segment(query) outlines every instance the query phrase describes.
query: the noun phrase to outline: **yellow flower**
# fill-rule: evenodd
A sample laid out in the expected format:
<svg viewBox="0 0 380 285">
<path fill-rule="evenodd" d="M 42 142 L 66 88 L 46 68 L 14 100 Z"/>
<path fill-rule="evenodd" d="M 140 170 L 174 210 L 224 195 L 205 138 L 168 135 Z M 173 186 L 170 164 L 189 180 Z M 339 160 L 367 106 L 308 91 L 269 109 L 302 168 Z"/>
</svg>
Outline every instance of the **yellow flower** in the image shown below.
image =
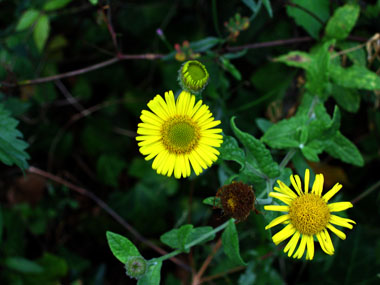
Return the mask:
<svg viewBox="0 0 380 285">
<path fill-rule="evenodd" d="M 219 147 L 223 142 L 221 133 L 222 129 L 214 127 L 220 124 L 220 120 L 214 120 L 208 106 L 203 104 L 201 100 L 195 103 L 195 96 L 185 91 L 181 92 L 176 101 L 172 91 L 165 92 L 165 101 L 160 95 L 156 95 L 156 97 L 147 104 L 151 111 L 143 110 L 140 118 L 142 122 L 138 124 L 138 127 L 136 140 L 139 141 L 140 152 L 144 155 L 146 160 L 154 159 L 152 167 L 159 174 L 170 176 L 174 173 L 175 178 L 188 177 L 191 173 L 190 163 L 196 175 L 198 175 L 205 169 L 211 166 L 217 159 L 219 152 L 215 147 Z"/>
<path fill-rule="evenodd" d="M 347 236 L 333 225 L 337 225 L 351 229 L 354 227 L 349 223 L 357 224 L 352 220 L 331 214 L 334 212 L 339 212 L 354 206 L 349 202 L 338 202 L 328 204 L 328 201 L 342 188 L 342 184 L 336 183 L 326 194 L 322 195 L 324 179 L 323 174 L 317 174 L 311 192 L 308 191 L 310 176 L 308 168 L 305 172 L 304 192 L 303 193 L 300 177 L 296 175 L 290 177 L 291 183 L 296 191 L 296 193 L 288 187 L 281 181 L 277 181 L 279 187 L 273 187 L 278 192 L 270 192 L 269 196 L 280 200 L 287 205 L 272 205 L 264 206 L 264 210 L 273 211 L 287 212 L 287 214 L 278 217 L 269 223 L 265 229 L 268 229 L 279 224 L 286 224 L 286 227 L 272 237 L 273 241 L 276 245 L 288 238 L 292 237 L 285 247 L 284 252 L 288 252 L 289 257 L 292 255 L 296 248 L 299 240 L 301 240 L 298 249 L 292 257 L 301 259 L 306 249 L 306 260 L 312 260 L 314 256 L 314 236 L 316 237 L 323 251 L 330 255 L 334 254 L 334 249 L 328 229 L 340 238 L 344 240 Z"/>
</svg>

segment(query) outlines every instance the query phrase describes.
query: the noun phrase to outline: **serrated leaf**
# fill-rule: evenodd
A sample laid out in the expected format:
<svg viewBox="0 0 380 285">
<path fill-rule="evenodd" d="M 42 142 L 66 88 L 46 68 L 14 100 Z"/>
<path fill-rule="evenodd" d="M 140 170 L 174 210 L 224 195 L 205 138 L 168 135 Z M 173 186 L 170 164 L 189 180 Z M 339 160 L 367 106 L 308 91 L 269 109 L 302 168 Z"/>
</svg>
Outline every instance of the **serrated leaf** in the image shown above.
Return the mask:
<svg viewBox="0 0 380 285">
<path fill-rule="evenodd" d="M 28 168 L 28 164 L 26 160 L 29 159 L 29 155 L 24 150 L 29 146 L 26 142 L 21 139 L 23 137 L 22 133 L 17 130 L 18 121 L 10 117 L 10 112 L 6 110 L 2 104 L 0 104 L 0 159 L 3 163 L 7 165 L 11 165 L 15 164 L 22 169 Z"/>
<path fill-rule="evenodd" d="M 42 273 L 44 270 L 42 266 L 35 262 L 24 258 L 22 257 L 9 257 L 5 259 L 4 263 L 7 268 L 10 269 L 23 273 Z"/>
<path fill-rule="evenodd" d="M 235 117 L 231 117 L 231 127 L 234 133 L 241 143 L 244 145 L 248 152 L 252 154 L 255 159 L 260 170 L 268 176 L 268 177 L 273 178 L 278 176 L 280 172 L 279 171 L 278 164 L 274 161 L 270 152 L 261 141 L 257 139 L 251 135 L 240 130 L 236 126 L 234 121 Z"/>
<path fill-rule="evenodd" d="M 222 240 L 223 248 L 225 253 L 232 262 L 237 265 L 246 265 L 246 264 L 243 260 L 240 255 L 239 246 L 239 242 L 238 235 L 235 224 L 233 220 L 234 219 L 230 219 L 228 225 L 224 231 L 222 235 Z"/>
<path fill-rule="evenodd" d="M 349 35 L 355 24 L 359 16 L 360 10 L 360 6 L 353 4 L 347 4 L 343 6 L 336 9 L 333 15 L 326 25 L 325 35 L 329 38 L 333 38 L 341 40 L 345 38 Z"/>
<path fill-rule="evenodd" d="M 333 84 L 332 87 L 331 92 L 333 97 L 339 105 L 340 106 L 344 109 L 349 112 L 353 112 L 354 113 L 358 111 L 360 105 L 360 101 L 361 97 L 357 90 L 355 89 L 350 88 L 346 88 Z"/>
<path fill-rule="evenodd" d="M 364 162 L 363 158 L 356 146 L 349 140 L 338 131 L 335 136 L 330 139 L 323 142 L 324 149 L 327 153 L 333 157 L 341 160 L 344 162 L 352 164 L 358 166 L 363 166 Z"/>
<path fill-rule="evenodd" d="M 64 7 L 72 1 L 73 0 L 49 0 L 48 3 L 47 1 L 43 7 L 43 9 L 46 11 L 50 11 L 59 9 Z"/>
<path fill-rule="evenodd" d="M 224 68 L 234 76 L 237 80 L 241 80 L 242 78 L 240 71 L 226 58 L 222 57 L 220 58 L 222 62 Z"/>
<path fill-rule="evenodd" d="M 309 68 L 312 63 L 312 58 L 309 53 L 304 52 L 300 51 L 293 51 L 286 54 L 278 57 L 273 60 L 276 62 L 280 62 L 284 63 L 289 66 L 302 68 L 305 69 L 309 69 Z"/>
<path fill-rule="evenodd" d="M 33 32 L 34 41 L 39 51 L 42 51 L 49 35 L 50 29 L 50 24 L 48 15 L 42 14 L 38 19 Z"/>
<path fill-rule="evenodd" d="M 369 70 L 363 66 L 354 65 L 348 68 L 344 68 L 338 65 L 330 65 L 330 75 L 333 82 L 343 87 L 349 88 L 353 88 L 371 90 L 380 90 L 380 77 L 376 73 Z"/>
<path fill-rule="evenodd" d="M 162 261 L 157 259 L 153 259 L 148 261 L 148 268 L 146 273 L 138 280 L 137 284 L 140 285 L 159 285 L 160 283 L 160 277 L 161 273 Z"/>
<path fill-rule="evenodd" d="M 289 119 L 285 119 L 280 121 L 268 129 L 265 133 L 261 139 L 265 143 L 273 148 L 281 148 L 279 149 L 288 148 L 298 148 L 300 143 L 299 141 L 299 137 L 301 133 L 303 125 L 304 126 L 308 120 L 307 115 L 300 115 L 296 116 Z"/>
<path fill-rule="evenodd" d="M 317 38 L 319 37 L 319 33 L 323 26 L 323 24 L 314 17 L 308 13 L 298 7 L 293 7 L 289 4 L 286 8 L 287 12 L 290 17 L 293 17 L 296 23 L 307 31 L 312 37 Z M 299 6 L 300 6 L 316 15 L 323 22 L 327 20 L 329 16 L 329 7 L 330 1 L 326 0 L 311 1 L 307 0 L 292 0 L 291 2 Z"/>
<path fill-rule="evenodd" d="M 313 142 L 309 143 L 300 149 L 305 158 L 310 161 L 315 162 L 319 162 L 319 158 L 318 155 L 323 152 L 323 147 L 322 147 L 320 142 L 318 141 L 311 141 Z"/>
<path fill-rule="evenodd" d="M 135 256 L 141 256 L 141 255 L 138 250 L 131 241 L 123 236 L 120 235 L 109 231 L 107 231 L 106 234 L 108 244 L 113 254 L 118 260 L 124 264 L 128 261 L 128 257 Z"/>
<path fill-rule="evenodd" d="M 40 11 L 34 9 L 30 9 L 26 11 L 25 11 L 20 18 L 16 27 L 16 31 L 20 31 L 28 28 L 32 26 L 37 19 L 40 13 Z"/>
<path fill-rule="evenodd" d="M 258 118 L 255 120 L 256 124 L 260 130 L 264 133 L 274 124 L 272 122 L 266 119 L 262 118 Z"/>
<path fill-rule="evenodd" d="M 240 164 L 242 169 L 243 166 L 244 168 L 245 162 L 245 154 L 243 150 L 238 146 L 238 143 L 234 137 L 229 136 L 225 135 L 223 138 L 223 143 L 219 149 L 220 154 L 219 157 L 220 158 L 224 160 L 231 160 L 236 162 Z"/>
</svg>

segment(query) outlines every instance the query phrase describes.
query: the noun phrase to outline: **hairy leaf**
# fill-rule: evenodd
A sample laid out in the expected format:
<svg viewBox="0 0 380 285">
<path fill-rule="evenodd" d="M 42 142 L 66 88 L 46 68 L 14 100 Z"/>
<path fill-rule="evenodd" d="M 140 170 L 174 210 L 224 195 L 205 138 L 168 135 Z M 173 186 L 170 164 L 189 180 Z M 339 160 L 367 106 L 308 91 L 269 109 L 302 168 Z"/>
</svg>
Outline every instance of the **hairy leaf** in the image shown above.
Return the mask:
<svg viewBox="0 0 380 285">
<path fill-rule="evenodd" d="M 140 285 L 159 285 L 160 283 L 160 278 L 162 263 L 162 261 L 157 259 L 151 259 L 150 261 L 149 259 L 147 266 L 148 266 L 147 271 L 138 281 L 137 284 Z"/>
<path fill-rule="evenodd" d="M 349 88 L 353 88 L 371 90 L 376 90 L 380 89 L 380 77 L 376 73 L 369 70 L 363 66 L 354 65 L 348 68 L 344 68 L 338 65 L 330 65 L 330 75 L 333 81 L 337 84 L 343 87 Z"/>
<path fill-rule="evenodd" d="M 223 138 L 223 143 L 219 149 L 220 153 L 220 158 L 224 160 L 230 160 L 234 161 L 238 163 L 243 167 L 244 167 L 245 161 L 245 154 L 243 150 L 238 146 L 238 143 L 234 137 L 229 136 L 225 135 Z"/>
</svg>

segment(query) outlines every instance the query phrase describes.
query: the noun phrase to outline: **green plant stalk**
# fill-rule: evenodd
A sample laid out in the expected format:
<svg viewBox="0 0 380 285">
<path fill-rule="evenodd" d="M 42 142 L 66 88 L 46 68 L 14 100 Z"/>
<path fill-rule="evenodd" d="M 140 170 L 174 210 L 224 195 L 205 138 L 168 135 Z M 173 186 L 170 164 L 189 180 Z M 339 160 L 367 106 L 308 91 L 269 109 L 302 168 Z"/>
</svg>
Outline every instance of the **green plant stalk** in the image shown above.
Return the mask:
<svg viewBox="0 0 380 285">
<path fill-rule="evenodd" d="M 228 226 L 230 220 L 227 221 L 213 230 L 203 235 L 197 239 L 188 244 L 187 243 L 184 247 L 184 251 L 188 250 L 189 249 L 193 246 L 198 244 L 211 236 L 216 233 L 224 229 Z M 158 258 L 155 260 L 162 261 L 171 258 L 183 252 L 183 251 L 178 249 L 174 251 Z M 233 221 L 235 220 L 233 219 L 232 219 Z"/>
</svg>

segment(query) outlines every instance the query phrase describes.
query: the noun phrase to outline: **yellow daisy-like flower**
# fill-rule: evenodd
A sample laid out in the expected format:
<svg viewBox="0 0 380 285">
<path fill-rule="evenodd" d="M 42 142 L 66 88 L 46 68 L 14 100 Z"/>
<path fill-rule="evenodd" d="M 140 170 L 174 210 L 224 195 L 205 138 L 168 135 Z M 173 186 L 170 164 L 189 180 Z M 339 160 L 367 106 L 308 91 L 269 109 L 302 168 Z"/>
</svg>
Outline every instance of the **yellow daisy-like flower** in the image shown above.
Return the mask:
<svg viewBox="0 0 380 285">
<path fill-rule="evenodd" d="M 286 227 L 272 237 L 273 241 L 276 245 L 280 243 L 291 236 L 292 237 L 285 247 L 284 252 L 288 252 L 289 257 L 292 255 L 296 248 L 299 240 L 301 240 L 298 249 L 292 257 L 301 259 L 306 249 L 306 260 L 312 260 L 314 256 L 314 236 L 316 237 L 323 251 L 330 255 L 334 254 L 334 249 L 328 229 L 340 238 L 344 240 L 347 236 L 333 225 L 337 225 L 351 229 L 354 227 L 349 223 L 357 224 L 352 220 L 331 214 L 334 212 L 339 212 L 354 206 L 349 202 L 338 202 L 328 204 L 328 201 L 342 188 L 341 184 L 337 183 L 325 194 L 322 197 L 324 178 L 323 174 L 317 174 L 311 192 L 309 192 L 309 182 L 310 176 L 309 169 L 305 170 L 304 193 L 302 187 L 300 176 L 296 175 L 290 177 L 291 183 L 296 191 L 296 193 L 288 187 L 281 181 L 277 181 L 279 187 L 274 187 L 275 192 L 270 192 L 269 196 L 280 200 L 287 205 L 272 205 L 264 206 L 264 210 L 286 212 L 288 213 L 276 218 L 267 225 L 265 229 L 271 228 L 279 224 L 287 224 Z"/>
<path fill-rule="evenodd" d="M 165 92 L 165 101 L 160 95 L 156 95 L 156 97 L 147 104 L 151 111 L 143 110 L 140 118 L 142 122 L 138 124 L 138 127 L 136 140 L 139 141 L 140 152 L 144 155 L 146 160 L 154 159 L 152 167 L 159 174 L 170 176 L 174 173 L 175 178 L 188 177 L 191 173 L 190 163 L 196 175 L 198 175 L 205 169 L 211 166 L 217 159 L 219 152 L 215 147 L 219 147 L 223 142 L 221 133 L 222 129 L 214 127 L 220 124 L 220 121 L 214 119 L 207 105 L 202 104 L 202 99 L 195 103 L 195 96 L 185 91 L 181 92 L 176 101 L 172 91 Z"/>
</svg>

